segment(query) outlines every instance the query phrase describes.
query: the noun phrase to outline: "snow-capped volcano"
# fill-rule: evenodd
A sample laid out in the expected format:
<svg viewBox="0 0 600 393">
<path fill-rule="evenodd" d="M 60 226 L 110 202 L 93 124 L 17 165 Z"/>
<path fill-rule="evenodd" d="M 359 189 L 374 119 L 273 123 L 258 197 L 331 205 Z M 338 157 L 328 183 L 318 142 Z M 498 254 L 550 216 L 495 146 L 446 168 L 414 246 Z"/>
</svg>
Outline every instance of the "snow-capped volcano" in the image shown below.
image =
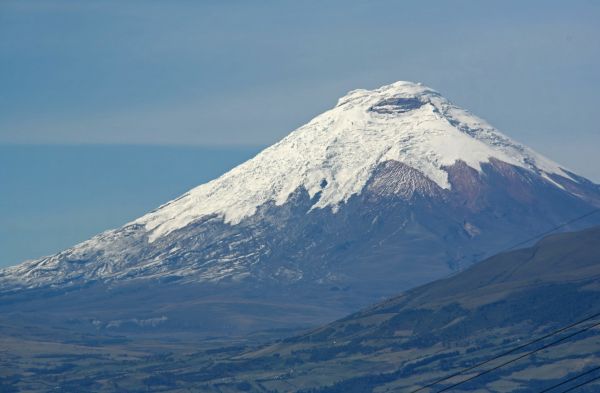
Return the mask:
<svg viewBox="0 0 600 393">
<path fill-rule="evenodd" d="M 270 201 L 282 206 L 297 189 L 304 188 L 311 198 L 320 194 L 312 208 L 331 207 L 334 211 L 352 196 L 360 193 L 380 163 L 392 160 L 403 163 L 423 174 L 445 190 L 451 188 L 445 168 L 460 160 L 481 172 L 481 163 L 487 163 L 492 158 L 536 172 L 551 182 L 550 173 L 571 178 L 559 165 L 508 138 L 481 119 L 454 105 L 430 88 L 409 82 L 398 82 L 373 90 L 355 90 L 340 99 L 334 108 L 318 116 L 260 154 L 217 179 L 194 189 L 177 199 L 135 221 L 150 231 L 151 241 L 176 229 L 184 227 L 200 217 L 213 214 L 223 217 L 226 223 L 236 224 L 255 213 L 258 207 Z"/>
<path fill-rule="evenodd" d="M 203 331 L 244 330 L 322 322 L 394 293 L 442 276 L 501 250 L 508 243 L 523 240 L 600 206 L 600 187 L 505 136 L 481 119 L 449 102 L 437 92 L 419 84 L 399 82 L 373 90 L 355 90 L 340 99 L 337 105 L 221 177 L 200 186 L 119 229 L 108 231 L 61 253 L 0 270 L 0 297 L 9 296 L 8 308 L 30 301 L 29 309 L 87 321 L 94 320 L 94 328 L 121 326 L 113 320 L 159 320 L 172 327 L 185 326 Z M 51 296 L 41 304 L 34 301 Z"/>
</svg>

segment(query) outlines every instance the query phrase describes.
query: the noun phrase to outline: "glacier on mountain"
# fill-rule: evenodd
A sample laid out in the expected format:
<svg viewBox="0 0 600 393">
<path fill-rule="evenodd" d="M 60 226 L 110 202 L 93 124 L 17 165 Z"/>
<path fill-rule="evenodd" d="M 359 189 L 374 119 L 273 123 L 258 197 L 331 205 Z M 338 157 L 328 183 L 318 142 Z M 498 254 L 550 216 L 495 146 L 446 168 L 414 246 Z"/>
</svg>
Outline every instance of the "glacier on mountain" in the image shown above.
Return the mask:
<svg viewBox="0 0 600 393">
<path fill-rule="evenodd" d="M 151 242 L 204 216 L 216 215 L 233 225 L 254 214 L 259 206 L 271 201 L 278 205 L 284 204 L 292 193 L 301 187 L 307 190 L 311 198 L 318 195 L 312 208 L 331 208 L 334 212 L 353 195 L 360 193 L 379 164 L 390 160 L 399 161 L 421 172 L 442 188 L 449 189 L 448 173 L 443 169 L 460 160 L 480 172 L 481 166 L 492 158 L 535 172 L 558 187 L 562 187 L 548 175 L 556 174 L 577 181 L 557 164 L 528 148 L 512 140 L 481 119 L 449 102 L 436 91 L 423 85 L 409 82 L 397 82 L 374 90 L 353 90 L 339 100 L 334 108 L 316 117 L 258 155 L 211 182 L 201 185 L 133 222 L 144 226 L 150 233 L 149 238 Z"/>
</svg>

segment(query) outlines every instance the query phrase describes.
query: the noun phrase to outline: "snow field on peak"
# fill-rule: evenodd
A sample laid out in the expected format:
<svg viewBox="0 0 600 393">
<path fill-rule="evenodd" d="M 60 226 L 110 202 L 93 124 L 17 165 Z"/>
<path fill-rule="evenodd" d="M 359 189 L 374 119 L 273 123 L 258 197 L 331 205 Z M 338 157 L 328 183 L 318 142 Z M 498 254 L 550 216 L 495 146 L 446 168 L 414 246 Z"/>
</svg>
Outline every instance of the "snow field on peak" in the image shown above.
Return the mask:
<svg viewBox="0 0 600 393">
<path fill-rule="evenodd" d="M 134 221 L 150 231 L 149 240 L 153 241 L 204 216 L 215 215 L 221 216 L 225 222 L 233 225 L 254 214 L 258 207 L 268 202 L 283 205 L 294 191 L 302 187 L 306 189 L 311 197 L 320 192 L 320 197 L 312 208 L 330 208 L 334 210 L 353 195 L 360 193 L 378 165 L 389 160 L 399 161 L 418 170 L 443 188 L 450 188 L 447 172 L 443 168 L 460 160 L 480 171 L 481 164 L 493 158 L 537 172 L 548 179 L 547 172 L 567 176 L 558 165 L 527 148 L 512 141 L 482 120 L 451 104 L 432 89 L 409 82 L 397 82 L 372 91 L 355 89 L 340 99 L 334 108 L 316 117 L 255 157 L 214 180 L 193 189 L 181 197 Z M 380 113 L 370 109 L 383 102 Z"/>
</svg>

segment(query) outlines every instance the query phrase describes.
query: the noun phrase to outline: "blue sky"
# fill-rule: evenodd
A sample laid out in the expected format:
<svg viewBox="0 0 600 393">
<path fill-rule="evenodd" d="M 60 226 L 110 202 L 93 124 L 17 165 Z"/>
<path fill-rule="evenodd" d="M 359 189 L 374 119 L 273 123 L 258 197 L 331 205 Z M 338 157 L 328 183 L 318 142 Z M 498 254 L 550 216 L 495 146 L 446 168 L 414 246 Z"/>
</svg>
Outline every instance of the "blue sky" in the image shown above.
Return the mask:
<svg viewBox="0 0 600 393">
<path fill-rule="evenodd" d="M 250 149 L 271 144 L 335 103 L 338 97 L 354 88 L 372 88 L 398 80 L 420 81 L 436 89 L 455 102 L 486 119 L 506 133 L 594 181 L 600 182 L 600 134 L 596 117 L 600 82 L 600 2 L 582 1 L 373 1 L 56 1 L 3 0 L 0 9 L 0 144 L 10 145 L 131 145 L 219 147 L 232 165 L 241 157 L 233 147 L 246 146 Z M 17 151 L 5 159 L 32 163 L 25 169 L 9 163 L 4 175 L 24 186 L 27 180 L 38 181 L 33 156 L 40 152 L 32 148 Z M 151 176 L 152 164 L 137 168 L 138 172 L 113 170 L 109 149 L 101 153 L 107 171 L 120 179 L 114 185 L 128 182 L 127 176 Z M 85 233 L 120 224 L 138 210 L 130 210 L 89 228 Z M 111 203 L 89 204 L 90 222 L 106 215 Z M 200 177 L 212 174 L 210 161 L 195 169 Z M 63 194 L 78 194 L 74 184 L 61 184 Z M 3 193 L 0 203 L 7 209 L 15 204 Z M 177 190 L 191 182 L 183 180 L 177 185 L 163 184 Z M 149 160 L 158 150 L 147 150 L 143 160 Z M 76 153 L 71 164 L 55 169 L 61 172 L 78 161 Z M 167 194 L 155 195 L 154 202 L 160 203 Z M 173 163 L 173 170 L 186 171 Z"/>
</svg>

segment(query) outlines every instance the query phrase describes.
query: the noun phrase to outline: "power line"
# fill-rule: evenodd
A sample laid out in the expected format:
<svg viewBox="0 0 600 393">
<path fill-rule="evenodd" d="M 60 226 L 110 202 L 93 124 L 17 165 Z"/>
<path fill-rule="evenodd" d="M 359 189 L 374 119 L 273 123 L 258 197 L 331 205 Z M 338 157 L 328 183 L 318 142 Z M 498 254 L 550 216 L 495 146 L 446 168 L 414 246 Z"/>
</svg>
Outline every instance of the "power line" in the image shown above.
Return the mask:
<svg viewBox="0 0 600 393">
<path fill-rule="evenodd" d="M 480 367 L 493 361 L 536 343 L 544 340 L 555 335 L 600 316 L 600 313 L 596 313 L 586 318 L 556 330 L 543 336 L 519 346 L 497 355 L 489 359 L 459 371 L 455 373 L 437 380 L 434 382 L 430 383 L 410 392 L 411 393 L 416 393 L 439 383 L 455 377 L 472 370 Z"/>
<path fill-rule="evenodd" d="M 545 232 L 520 242 L 513 245 L 501 252 L 509 251 L 513 249 L 526 244 L 533 240 L 537 239 L 537 238 L 545 236 L 557 230 L 567 226 L 575 222 L 588 217 L 596 213 L 600 212 L 600 208 L 591 211 L 587 213 L 573 219 L 563 223 Z"/>
<path fill-rule="evenodd" d="M 594 324 L 587 327 L 576 332 L 561 338 L 543 346 L 535 350 L 527 352 L 526 353 L 492 368 L 482 372 L 450 386 L 436 392 L 439 393 L 444 392 L 484 375 L 501 368 L 507 365 L 550 347 L 566 340 L 574 336 L 589 330 L 597 326 L 600 326 L 600 321 Z"/>
<path fill-rule="evenodd" d="M 558 387 L 566 384 L 580 378 L 584 376 L 600 369 L 600 365 L 587 371 L 579 374 L 573 377 L 563 381 L 539 392 L 537 393 L 545 393 Z"/>
<path fill-rule="evenodd" d="M 579 384 L 568 389 L 563 391 L 562 393 L 566 393 L 574 390 L 578 388 L 588 384 L 596 381 L 600 379 L 600 375 L 596 377 L 591 379 L 585 382 Z"/>
<path fill-rule="evenodd" d="M 496 252 L 484 254 L 481 258 L 484 259 L 512 250 L 516 248 L 527 244 L 532 241 L 542 237 L 550 234 L 573 223 L 593 215 L 600 212 L 600 208 L 597 208 L 584 214 L 562 223 L 543 232 L 516 243 L 505 246 Z M 448 278 L 460 273 L 463 270 L 459 270 L 449 274 L 446 278 Z M 465 256 L 456 262 L 460 265 L 461 262 L 468 258 Z"/>
</svg>

